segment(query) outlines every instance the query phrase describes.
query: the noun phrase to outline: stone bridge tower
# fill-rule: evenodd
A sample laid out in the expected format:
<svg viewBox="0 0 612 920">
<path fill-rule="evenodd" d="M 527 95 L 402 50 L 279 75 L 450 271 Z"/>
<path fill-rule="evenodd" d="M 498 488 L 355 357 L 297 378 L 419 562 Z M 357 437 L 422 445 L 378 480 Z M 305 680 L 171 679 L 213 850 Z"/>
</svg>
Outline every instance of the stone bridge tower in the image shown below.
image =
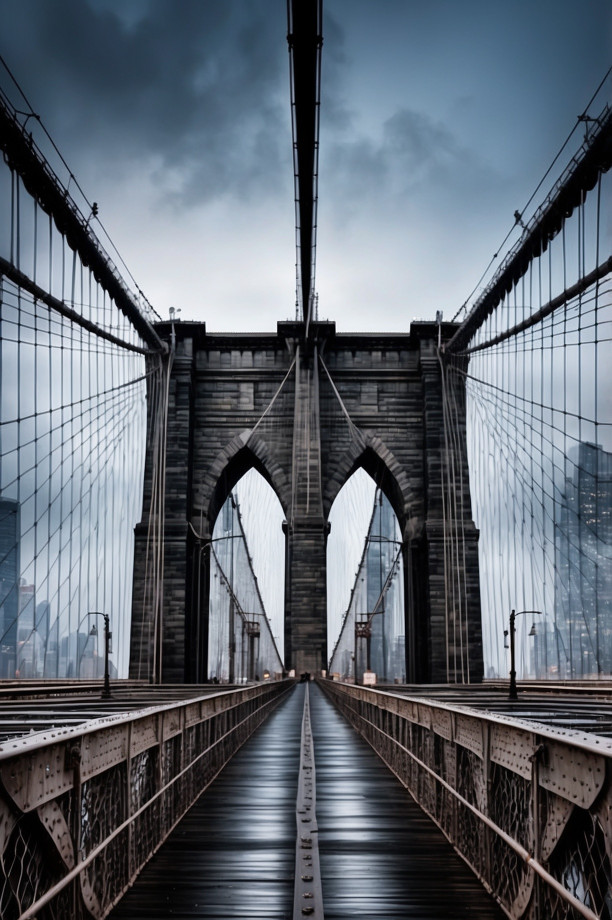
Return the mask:
<svg viewBox="0 0 612 920">
<path fill-rule="evenodd" d="M 285 512 L 286 552 L 285 641 L 286 667 L 315 672 L 326 667 L 326 545 L 329 509 L 343 485 L 358 467 L 363 467 L 383 489 L 396 512 L 403 536 L 407 680 L 414 683 L 481 679 L 482 663 L 477 537 L 471 514 L 465 443 L 465 404 L 463 386 L 445 373 L 437 345 L 455 332 L 452 324 L 416 323 L 407 334 L 337 334 L 333 323 L 311 323 L 307 337 L 302 323 L 279 323 L 275 334 L 208 334 L 204 323 L 159 323 L 157 332 L 175 345 L 169 380 L 163 539 L 163 601 L 160 615 L 152 625 L 146 582 L 147 558 L 151 552 L 148 526 L 154 464 L 150 450 L 145 477 L 145 514 L 136 534 L 131 676 L 147 676 L 142 664 L 158 658 L 157 678 L 167 682 L 206 680 L 210 541 L 215 518 L 234 485 L 249 468 L 255 467 L 274 489 Z M 449 527 L 443 482 L 450 460 L 454 460 L 455 519 Z M 445 438 L 443 393 L 451 388 L 455 413 L 454 435 Z M 449 551 L 450 529 L 463 533 L 461 559 Z M 448 583 L 461 584 L 461 599 L 449 600 Z"/>
</svg>

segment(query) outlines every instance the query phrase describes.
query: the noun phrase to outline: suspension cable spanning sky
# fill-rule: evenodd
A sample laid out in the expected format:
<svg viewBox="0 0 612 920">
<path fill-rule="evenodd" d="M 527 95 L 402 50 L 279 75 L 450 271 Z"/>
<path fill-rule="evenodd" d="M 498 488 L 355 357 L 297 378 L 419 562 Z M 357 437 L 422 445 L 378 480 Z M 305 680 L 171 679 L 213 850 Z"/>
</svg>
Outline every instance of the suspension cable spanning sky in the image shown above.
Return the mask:
<svg viewBox="0 0 612 920">
<path fill-rule="evenodd" d="M 609 0 L 512 0 L 504 4 L 481 0 L 381 0 L 325 0 L 317 261 L 319 317 L 335 320 L 340 331 L 406 331 L 413 318 L 433 319 L 439 308 L 449 320 L 463 303 L 581 113 L 610 65 L 612 30 Z M 162 317 L 173 306 L 183 319 L 205 320 L 210 331 L 266 331 L 295 313 L 295 257 L 286 0 L 4 0 L 0 51 L 90 199 L 98 202 L 100 218 L 136 280 Z"/>
</svg>

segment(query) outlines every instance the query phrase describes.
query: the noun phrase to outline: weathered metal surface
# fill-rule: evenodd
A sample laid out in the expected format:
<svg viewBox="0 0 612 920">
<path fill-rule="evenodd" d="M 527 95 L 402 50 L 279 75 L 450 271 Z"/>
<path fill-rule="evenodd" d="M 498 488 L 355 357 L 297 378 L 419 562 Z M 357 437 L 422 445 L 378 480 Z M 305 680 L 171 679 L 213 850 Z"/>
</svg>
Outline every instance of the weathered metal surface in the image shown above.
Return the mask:
<svg viewBox="0 0 612 920">
<path fill-rule="evenodd" d="M 606 779 L 606 759 L 598 754 L 574 748 L 566 743 L 547 740 L 545 744 L 539 772 L 539 783 L 546 789 L 584 808 L 592 806 Z"/>
<path fill-rule="evenodd" d="M 80 749 L 80 773 L 82 781 L 103 772 L 113 766 L 126 760 L 128 755 L 128 730 L 126 724 L 116 728 L 111 727 L 86 735 L 83 739 Z"/>
<path fill-rule="evenodd" d="M 8 794 L 20 810 L 24 812 L 31 811 L 43 803 L 57 797 L 73 787 L 73 776 L 68 764 L 69 754 L 64 744 L 53 744 L 44 749 L 34 751 L 30 754 L 24 754 L 8 761 L 4 760 L 0 763 L 0 778 Z"/>
<path fill-rule="evenodd" d="M 459 713 L 455 717 L 455 739 L 458 744 L 470 750 L 481 758 L 483 757 L 484 747 L 482 722 L 475 718 Z"/>
<path fill-rule="evenodd" d="M 180 733 L 182 729 L 181 720 L 182 713 L 181 710 L 173 709 L 163 714 L 162 719 L 162 740 L 166 741 Z"/>
<path fill-rule="evenodd" d="M 528 779 L 532 776 L 532 759 L 535 747 L 533 734 L 506 723 L 499 724 L 493 723 L 490 727 L 490 757 L 491 761 L 499 764 Z"/>
<path fill-rule="evenodd" d="M 50 801 L 38 807 L 38 814 L 42 824 L 54 842 L 57 851 L 68 869 L 72 869 L 75 864 L 75 851 L 69 828 L 64 814 L 55 801 Z"/>
<path fill-rule="evenodd" d="M 428 729 L 431 729 L 432 725 L 432 712 L 430 706 L 424 706 L 418 705 L 418 723 Z"/>
<path fill-rule="evenodd" d="M 545 814 L 545 819 L 541 837 L 541 855 L 544 860 L 548 859 L 553 852 L 573 812 L 573 803 L 564 798 L 552 794 L 548 796 Z"/>
<path fill-rule="evenodd" d="M 439 709 L 432 711 L 432 727 L 435 733 L 450 741 L 453 735 L 453 721 L 451 713 L 446 710 Z"/>
<path fill-rule="evenodd" d="M 130 757 L 134 757 L 137 754 L 157 744 L 159 740 L 159 716 L 156 714 L 141 719 L 132 726 L 130 738 Z"/>
<path fill-rule="evenodd" d="M 196 916 L 204 920 L 284 920 L 293 917 L 316 917 L 316 838 L 322 850 L 320 861 L 326 916 L 341 920 L 358 916 L 381 920 L 403 920 L 412 916 L 427 920 L 464 916 L 477 920 L 501 920 L 502 913 L 437 829 L 428 821 L 403 788 L 323 696 L 317 686 L 309 684 L 311 726 L 317 770 L 299 769 L 300 751 L 304 742 L 299 733 L 305 687 L 301 684 L 242 749 L 184 819 L 113 912 L 109 920 L 186 918 Z M 302 767 L 311 766 L 306 756 Z"/>
<path fill-rule="evenodd" d="M 198 702 L 187 706 L 186 707 L 184 713 L 185 727 L 189 727 L 201 721 L 201 704 Z"/>
</svg>

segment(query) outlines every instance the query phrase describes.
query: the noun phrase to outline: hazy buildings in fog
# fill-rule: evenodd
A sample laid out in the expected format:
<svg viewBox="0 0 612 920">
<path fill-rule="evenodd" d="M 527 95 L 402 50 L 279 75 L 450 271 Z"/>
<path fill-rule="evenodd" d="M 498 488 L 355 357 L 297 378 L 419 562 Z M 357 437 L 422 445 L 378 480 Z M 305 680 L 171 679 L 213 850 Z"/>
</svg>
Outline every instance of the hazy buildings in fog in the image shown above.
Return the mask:
<svg viewBox="0 0 612 920">
<path fill-rule="evenodd" d="M 19 528 L 19 505 L 17 501 L 0 498 L 0 678 L 14 676 L 17 640 L 17 623 L 19 608 L 19 542 L 18 538 Z"/>
<path fill-rule="evenodd" d="M 561 499 L 557 504 L 558 510 L 555 531 L 555 621 L 547 630 L 544 643 L 539 643 L 539 671 L 558 670 L 560 677 L 590 677 L 612 673 L 612 453 L 603 450 L 601 446 L 588 442 L 578 444 L 575 455 L 570 457 L 573 469 L 565 481 Z"/>
</svg>

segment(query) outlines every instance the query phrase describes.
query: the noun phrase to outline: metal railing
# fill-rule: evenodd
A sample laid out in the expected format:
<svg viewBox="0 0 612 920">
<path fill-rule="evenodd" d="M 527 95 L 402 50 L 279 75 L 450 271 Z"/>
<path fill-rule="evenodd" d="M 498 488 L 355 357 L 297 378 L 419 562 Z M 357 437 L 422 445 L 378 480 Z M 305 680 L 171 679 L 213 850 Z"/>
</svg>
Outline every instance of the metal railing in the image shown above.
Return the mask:
<svg viewBox="0 0 612 920">
<path fill-rule="evenodd" d="M 279 681 L 238 689 L 95 720 L 74 728 L 62 728 L 7 741 L 0 746 L 0 917 L 4 920 L 64 920 L 106 916 L 173 828 L 217 774 L 290 689 L 294 681 Z"/>
<path fill-rule="evenodd" d="M 370 744 L 440 828 L 510 917 L 534 920 L 587 917 L 591 920 L 612 917 L 612 741 L 606 738 L 432 701 L 407 697 L 327 680 L 319 684 L 346 718 Z"/>
</svg>

